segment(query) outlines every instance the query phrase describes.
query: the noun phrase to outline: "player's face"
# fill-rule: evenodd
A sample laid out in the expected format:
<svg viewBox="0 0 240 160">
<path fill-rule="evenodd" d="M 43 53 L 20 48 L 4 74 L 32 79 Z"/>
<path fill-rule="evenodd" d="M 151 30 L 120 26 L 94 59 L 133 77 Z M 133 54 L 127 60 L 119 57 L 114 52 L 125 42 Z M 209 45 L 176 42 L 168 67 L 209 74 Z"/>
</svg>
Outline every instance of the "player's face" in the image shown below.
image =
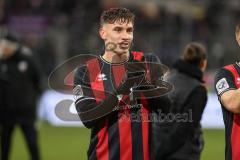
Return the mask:
<svg viewBox="0 0 240 160">
<path fill-rule="evenodd" d="M 110 50 L 119 55 L 126 54 L 129 52 L 133 38 L 133 24 L 132 22 L 126 23 L 121 23 L 117 21 L 115 23 L 111 24 L 108 23 L 103 25 L 101 29 L 100 30 L 100 34 L 101 38 L 105 41 L 105 48 L 106 50 Z"/>
<path fill-rule="evenodd" d="M 236 39 L 240 47 L 240 32 L 239 32 L 237 33 L 236 34 Z"/>
</svg>

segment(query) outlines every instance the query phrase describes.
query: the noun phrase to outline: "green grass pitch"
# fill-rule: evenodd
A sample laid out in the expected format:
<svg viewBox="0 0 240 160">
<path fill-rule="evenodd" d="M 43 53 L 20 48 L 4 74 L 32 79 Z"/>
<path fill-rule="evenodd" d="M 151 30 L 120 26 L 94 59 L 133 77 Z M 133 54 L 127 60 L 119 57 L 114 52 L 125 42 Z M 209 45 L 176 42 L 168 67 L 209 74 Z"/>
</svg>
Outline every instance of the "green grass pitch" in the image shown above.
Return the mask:
<svg viewBox="0 0 240 160">
<path fill-rule="evenodd" d="M 89 142 L 90 131 L 86 128 L 72 127 L 54 127 L 46 123 L 42 123 L 39 127 L 39 141 L 41 153 L 42 160 L 52 160 L 56 159 L 61 160 L 86 160 L 86 154 Z M 224 149 L 225 145 L 224 140 L 224 130 L 205 129 L 204 132 L 205 143 L 204 150 L 202 154 L 202 160 L 209 160 L 211 159 L 224 160 Z M 25 143 L 23 139 L 23 136 L 19 128 L 16 129 L 13 135 L 12 144 L 12 148 L 10 156 L 10 160 L 27 160 L 29 159 L 28 155 L 28 151 Z"/>
</svg>

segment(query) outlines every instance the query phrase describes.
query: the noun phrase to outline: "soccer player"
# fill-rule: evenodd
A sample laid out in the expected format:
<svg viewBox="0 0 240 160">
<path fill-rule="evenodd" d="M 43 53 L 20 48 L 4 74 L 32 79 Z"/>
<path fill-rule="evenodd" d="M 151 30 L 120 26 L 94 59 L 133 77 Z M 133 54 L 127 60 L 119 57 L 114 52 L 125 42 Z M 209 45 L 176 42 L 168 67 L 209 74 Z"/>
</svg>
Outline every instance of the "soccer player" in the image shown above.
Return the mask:
<svg viewBox="0 0 240 160">
<path fill-rule="evenodd" d="M 239 116 L 240 110 L 240 63 L 236 61 L 236 63 L 228 65 L 222 68 L 216 73 L 215 80 L 215 88 L 220 102 L 222 107 L 223 115 L 225 126 L 225 135 L 226 133 L 225 139 L 226 143 L 225 154 L 225 159 L 228 160 L 239 160 L 240 158 L 240 114 Z M 239 22 L 236 26 L 235 35 L 236 35 L 236 39 L 239 45 L 240 45 L 240 24 Z"/>
<path fill-rule="evenodd" d="M 150 160 L 149 139 L 149 130 L 150 124 L 146 118 L 149 114 L 150 108 L 147 100 L 143 98 L 136 101 L 141 105 L 128 107 L 130 106 L 126 105 L 131 103 L 134 96 L 129 96 L 130 92 L 133 93 L 133 87 L 137 88 L 140 84 L 145 86 L 149 85 L 152 81 L 147 81 L 146 76 L 147 67 L 144 63 L 145 59 L 142 52 L 129 52 L 133 40 L 134 20 L 134 15 L 127 8 L 113 8 L 103 12 L 100 19 L 100 26 L 99 33 L 105 44 L 105 51 L 100 57 L 91 59 L 87 62 L 85 66 L 80 67 L 75 71 L 74 82 L 74 91 L 77 96 L 77 99 L 75 105 L 79 115 L 83 123 L 87 128 L 91 128 L 91 138 L 88 153 L 88 159 L 93 160 Z M 113 108 L 117 106 L 119 108 Z"/>
</svg>

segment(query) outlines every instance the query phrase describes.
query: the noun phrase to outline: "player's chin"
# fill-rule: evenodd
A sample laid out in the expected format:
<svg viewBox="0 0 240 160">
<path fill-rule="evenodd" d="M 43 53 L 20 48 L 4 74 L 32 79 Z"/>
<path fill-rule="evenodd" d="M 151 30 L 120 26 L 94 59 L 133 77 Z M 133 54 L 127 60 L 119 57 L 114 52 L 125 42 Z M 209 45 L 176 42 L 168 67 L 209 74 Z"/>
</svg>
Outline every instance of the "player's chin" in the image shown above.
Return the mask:
<svg viewBox="0 0 240 160">
<path fill-rule="evenodd" d="M 119 48 L 119 50 L 125 51 L 130 49 L 130 46 L 128 45 L 120 45 Z"/>
<path fill-rule="evenodd" d="M 120 56 L 123 55 L 127 54 L 129 51 L 129 49 L 123 49 L 116 51 L 116 54 Z"/>
<path fill-rule="evenodd" d="M 127 52 L 116 52 L 116 55 L 121 57 L 127 54 Z"/>
</svg>

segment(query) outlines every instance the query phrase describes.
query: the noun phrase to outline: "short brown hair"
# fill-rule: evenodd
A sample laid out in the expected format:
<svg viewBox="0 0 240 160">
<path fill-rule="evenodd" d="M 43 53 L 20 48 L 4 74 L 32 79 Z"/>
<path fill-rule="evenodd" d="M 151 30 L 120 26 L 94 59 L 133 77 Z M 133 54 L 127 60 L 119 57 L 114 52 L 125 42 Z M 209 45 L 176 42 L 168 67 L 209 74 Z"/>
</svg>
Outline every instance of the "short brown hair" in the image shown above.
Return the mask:
<svg viewBox="0 0 240 160">
<path fill-rule="evenodd" d="M 120 8 L 110 8 L 109 10 L 103 11 L 102 15 L 101 13 L 100 21 L 100 25 L 101 27 L 104 23 L 108 23 L 112 24 L 116 22 L 117 21 L 119 21 L 121 23 L 127 23 L 132 22 L 134 24 L 135 15 L 129 10 L 126 8 L 118 7 Z"/>
<path fill-rule="evenodd" d="M 235 32 L 236 34 L 240 33 L 240 22 L 236 25 Z"/>
<path fill-rule="evenodd" d="M 206 48 L 201 43 L 193 42 L 191 43 L 189 43 L 184 49 L 183 53 L 181 57 L 181 59 L 185 61 L 195 65 L 199 65 L 201 61 L 206 59 L 207 58 L 206 53 Z"/>
</svg>

